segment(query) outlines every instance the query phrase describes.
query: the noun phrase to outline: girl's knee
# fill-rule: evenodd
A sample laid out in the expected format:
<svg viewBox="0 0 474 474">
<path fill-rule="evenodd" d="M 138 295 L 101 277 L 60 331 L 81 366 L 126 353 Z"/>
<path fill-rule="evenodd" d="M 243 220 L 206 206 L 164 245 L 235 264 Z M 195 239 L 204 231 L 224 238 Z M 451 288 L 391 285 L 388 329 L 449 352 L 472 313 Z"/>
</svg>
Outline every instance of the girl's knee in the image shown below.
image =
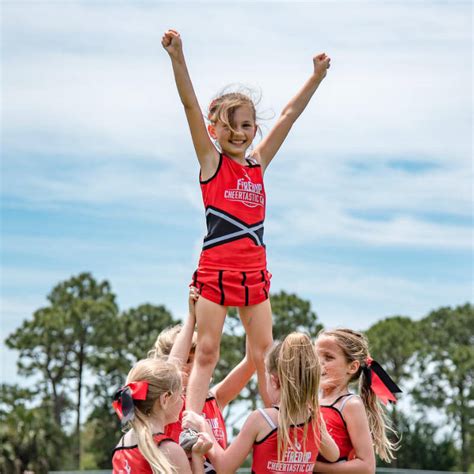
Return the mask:
<svg viewBox="0 0 474 474">
<path fill-rule="evenodd" d="M 264 362 L 265 357 L 268 352 L 272 346 L 272 341 L 267 342 L 269 343 L 262 344 L 257 347 L 253 347 L 252 350 L 252 357 L 256 366 L 260 366 L 265 363 Z"/>
<path fill-rule="evenodd" d="M 211 341 L 199 341 L 196 350 L 194 363 L 202 366 L 213 365 L 217 363 L 219 356 L 219 345 L 214 343 Z"/>
</svg>

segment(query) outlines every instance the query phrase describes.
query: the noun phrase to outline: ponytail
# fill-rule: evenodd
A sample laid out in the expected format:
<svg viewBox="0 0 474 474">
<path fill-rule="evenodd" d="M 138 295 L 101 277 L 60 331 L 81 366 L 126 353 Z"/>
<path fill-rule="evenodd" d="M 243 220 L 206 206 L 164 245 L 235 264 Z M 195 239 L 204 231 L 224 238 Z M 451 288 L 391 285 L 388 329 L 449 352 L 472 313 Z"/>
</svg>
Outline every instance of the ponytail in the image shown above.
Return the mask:
<svg viewBox="0 0 474 474">
<path fill-rule="evenodd" d="M 393 429 L 390 421 L 377 396 L 372 389 L 370 385 L 370 381 L 365 372 L 361 370 L 359 381 L 359 394 L 364 404 L 366 411 L 370 429 L 374 443 L 375 451 L 382 460 L 388 463 L 395 459 L 395 452 L 398 448 L 398 443 L 390 441 L 387 435 L 387 431 L 397 435 L 396 431 Z"/>
<path fill-rule="evenodd" d="M 309 418 L 313 417 L 312 429 L 318 445 L 320 441 L 320 423 L 318 393 L 320 376 L 320 367 L 316 352 L 310 338 L 305 334 L 294 332 L 287 336 L 284 341 L 275 345 L 267 356 L 267 372 L 277 375 L 280 385 L 280 407 L 278 415 L 278 460 L 290 445 L 294 449 L 294 441 L 290 437 L 290 426 L 298 424 L 301 419 L 305 419 L 303 435 L 304 444 L 306 442 Z"/>
<path fill-rule="evenodd" d="M 130 423 L 137 437 L 137 443 L 140 452 L 149 464 L 152 470 L 153 474 L 177 474 L 176 470 L 164 453 L 159 449 L 154 440 L 151 426 L 149 421 L 149 417 L 145 416 L 139 411 L 137 410 L 135 414 L 135 418 Z"/>
<path fill-rule="evenodd" d="M 126 385 L 116 392 L 113 405 L 122 422 L 132 428 L 136 436 L 139 450 L 151 467 L 153 474 L 177 474 L 176 468 L 154 442 L 151 420 L 156 410 L 160 409 L 160 395 L 181 393 L 181 376 L 176 366 L 162 359 L 145 359 L 137 362 L 128 375 Z"/>
<path fill-rule="evenodd" d="M 360 365 L 359 369 L 352 377 L 349 382 L 359 382 L 359 394 L 364 404 L 376 454 L 387 463 L 396 458 L 394 454 L 398 447 L 398 443 L 390 441 L 387 435 L 388 432 L 398 435 L 392 427 L 391 423 L 379 400 L 371 387 L 371 382 L 368 377 L 367 371 L 363 369 L 367 367 L 367 362 L 370 358 L 368 340 L 362 333 L 348 329 L 337 329 L 333 330 L 323 330 L 317 336 L 333 337 L 345 356 L 347 362 L 359 361 Z"/>
</svg>

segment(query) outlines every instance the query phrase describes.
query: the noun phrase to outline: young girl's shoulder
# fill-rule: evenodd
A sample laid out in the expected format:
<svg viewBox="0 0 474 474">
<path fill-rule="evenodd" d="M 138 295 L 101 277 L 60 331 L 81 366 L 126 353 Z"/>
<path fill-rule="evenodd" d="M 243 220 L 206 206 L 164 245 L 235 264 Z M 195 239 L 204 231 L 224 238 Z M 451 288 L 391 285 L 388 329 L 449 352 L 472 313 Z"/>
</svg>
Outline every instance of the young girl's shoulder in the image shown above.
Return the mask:
<svg viewBox="0 0 474 474">
<path fill-rule="evenodd" d="M 365 411 L 365 406 L 363 401 L 361 397 L 359 395 L 353 394 L 351 396 L 347 397 L 347 401 L 344 404 L 344 406 L 345 410 L 349 409 L 353 409 L 358 407 L 364 409 Z"/>
<path fill-rule="evenodd" d="M 354 420 L 355 421 L 362 419 L 367 419 L 366 408 L 362 399 L 357 395 L 352 395 L 347 401 L 344 405 L 342 413 L 343 417 L 346 422 Z"/>
<path fill-rule="evenodd" d="M 257 150 L 253 150 L 249 156 L 247 158 L 248 161 L 254 165 L 260 165 L 261 163 L 261 158 L 260 154 Z"/>
<path fill-rule="evenodd" d="M 185 452 L 181 446 L 177 443 L 171 440 L 164 440 L 158 447 L 178 470 L 178 472 L 191 472 L 189 469 L 189 463 L 188 458 Z"/>
<path fill-rule="evenodd" d="M 264 431 L 268 428 L 276 428 L 278 421 L 278 413 L 277 409 L 273 408 L 259 408 L 259 409 L 252 411 L 247 418 L 245 424 L 250 427 L 255 428 L 259 432 L 263 430 Z"/>
<path fill-rule="evenodd" d="M 273 407 L 269 408 L 261 408 L 254 411 L 249 415 L 248 419 L 248 423 L 252 425 L 255 429 L 256 435 L 256 440 L 258 441 L 266 436 L 271 432 L 277 428 L 278 424 L 278 409 Z"/>
</svg>

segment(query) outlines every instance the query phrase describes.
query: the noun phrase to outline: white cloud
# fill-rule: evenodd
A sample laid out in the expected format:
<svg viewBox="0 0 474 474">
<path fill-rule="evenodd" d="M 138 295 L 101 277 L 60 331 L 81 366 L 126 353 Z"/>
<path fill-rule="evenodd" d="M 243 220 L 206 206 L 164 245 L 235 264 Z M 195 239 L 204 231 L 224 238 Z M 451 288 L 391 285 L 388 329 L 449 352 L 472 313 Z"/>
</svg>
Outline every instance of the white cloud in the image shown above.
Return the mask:
<svg viewBox="0 0 474 474">
<path fill-rule="evenodd" d="M 303 260 L 297 254 L 288 252 L 282 257 L 270 259 L 270 268 L 273 272 L 272 292 L 283 290 L 295 293 L 302 298 L 310 300 L 321 321 L 327 327 L 347 326 L 359 329 L 366 329 L 383 317 L 394 315 L 405 315 L 417 319 L 427 315 L 429 311 L 443 305 L 457 305 L 465 302 L 470 291 L 470 282 L 447 281 L 435 275 L 430 278 L 422 278 L 398 276 L 392 275 L 390 269 L 382 265 L 376 270 L 362 267 L 352 263 L 342 264 L 333 264 L 317 258 L 310 258 Z"/>
<path fill-rule="evenodd" d="M 237 21 L 249 16 L 239 8 L 228 6 L 219 9 L 206 5 L 192 6 L 187 14 L 178 7 L 137 8 L 124 5 L 113 11 L 107 6 L 61 5 L 6 8 L 8 21 L 5 62 L 5 115 L 8 119 L 6 143 L 9 147 L 25 147 L 25 143 L 18 143 L 18 128 L 23 132 L 48 130 L 56 135 L 50 147 L 68 152 L 71 145 L 91 154 L 113 152 L 175 158 L 175 143 L 190 143 L 187 129 L 173 82 L 169 60 L 159 44 L 160 27 L 179 18 L 197 91 L 203 106 L 226 83 L 238 81 L 251 82 L 263 87 L 265 107 L 272 106 L 277 112 L 304 81 L 311 70 L 311 58 L 319 44 L 332 46 L 333 66 L 315 101 L 295 128 L 294 143 L 304 143 L 305 152 L 310 152 L 316 137 L 332 152 L 379 151 L 423 153 L 440 156 L 464 154 L 469 147 L 468 110 L 465 99 L 470 92 L 469 46 L 470 34 L 462 9 L 427 8 L 416 5 L 387 5 L 361 4 L 344 12 L 338 7 L 327 4 L 276 5 L 271 25 L 258 23 L 255 18 L 267 8 L 256 4 L 256 17 L 246 18 L 245 34 L 238 38 L 224 37 L 207 45 L 192 12 L 212 10 L 211 22 L 223 24 L 230 14 Z M 42 13 L 42 22 L 33 22 L 31 8 Z M 259 57 L 259 62 L 236 61 L 236 57 Z M 58 48 L 51 41 L 59 35 L 64 46 Z M 452 45 L 457 49 L 446 54 L 445 44 Z M 20 31 L 25 35 L 22 40 L 12 41 Z M 10 48 L 20 54 L 8 54 Z M 390 25 L 381 22 L 389 17 Z M 212 32 L 212 23 L 205 30 Z M 441 9 L 443 21 L 438 18 Z"/>
<path fill-rule="evenodd" d="M 461 303 L 471 291 L 467 284 L 428 274 L 425 282 L 406 273 L 398 277 L 392 274 L 393 258 L 381 263 L 380 271 L 370 275 L 354 261 L 342 266 L 302 260 L 299 248 L 332 241 L 361 247 L 433 249 L 456 252 L 469 250 L 472 236 L 467 224 L 472 211 L 471 119 L 471 32 L 469 3 L 345 2 L 212 4 L 200 2 L 141 4 L 15 2 L 3 5 L 3 107 L 2 114 L 3 194 L 14 209 L 70 211 L 122 220 L 124 225 L 160 223 L 180 234 L 193 222 L 196 230 L 189 234 L 190 248 L 183 249 L 186 259 L 165 258 L 169 242 L 162 236 L 126 243 L 129 255 L 123 256 L 122 241 L 102 243 L 92 232 L 88 241 L 70 237 L 72 231 L 65 229 L 63 238 L 8 233 L 3 250 L 17 256 L 23 252 L 31 258 L 31 268 L 21 268 L 13 262 L 6 270 L 6 298 L 23 288 L 36 306 L 55 283 L 78 271 L 77 262 L 91 264 L 95 276 L 110 279 L 125 308 L 149 300 L 166 303 L 177 316 L 186 309 L 185 288 L 200 251 L 204 222 L 197 178 L 198 168 L 167 55 L 160 46 L 161 33 L 172 25 L 181 31 L 196 91 L 203 107 L 226 84 L 243 81 L 263 91 L 261 109 L 279 111 L 310 75 L 312 55 L 324 49 L 332 56 L 332 66 L 325 81 L 293 130 L 266 176 L 269 216 L 265 227 L 275 287 L 295 291 L 311 300 L 324 321 L 364 327 L 385 314 L 401 313 L 419 317 L 436 305 Z M 15 321 L 26 307 L 14 309 L 20 298 L 7 307 L 10 320 Z M 53 260 L 37 261 L 47 249 L 54 249 L 55 269 L 45 268 Z M 232 25 L 238 25 L 238 33 L 227 34 Z M 267 130 L 277 117 L 262 123 Z M 112 253 L 122 258 L 109 260 Z"/>
</svg>

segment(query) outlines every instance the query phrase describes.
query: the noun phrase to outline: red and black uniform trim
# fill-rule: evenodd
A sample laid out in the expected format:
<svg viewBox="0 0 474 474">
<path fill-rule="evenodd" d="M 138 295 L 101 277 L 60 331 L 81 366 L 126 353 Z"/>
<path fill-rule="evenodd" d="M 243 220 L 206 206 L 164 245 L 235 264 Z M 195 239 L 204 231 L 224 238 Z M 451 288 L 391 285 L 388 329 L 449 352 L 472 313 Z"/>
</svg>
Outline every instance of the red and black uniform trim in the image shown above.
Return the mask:
<svg viewBox="0 0 474 474">
<path fill-rule="evenodd" d="M 242 272 L 227 270 L 209 270 L 199 269 L 194 272 L 191 285 L 198 288 L 201 296 L 223 306 L 235 306 L 239 307 L 253 305 L 263 302 L 268 298 L 269 294 L 271 274 L 266 270 Z"/>
<path fill-rule="evenodd" d="M 337 398 L 334 402 L 329 405 L 321 405 L 320 410 L 321 414 L 325 421 L 328 432 L 331 436 L 339 448 L 340 454 L 338 461 L 346 461 L 352 458 L 354 450 L 342 412 L 347 401 L 354 395 L 350 393 L 347 393 Z M 325 462 L 329 462 L 321 455 L 319 455 L 318 460 Z M 337 408 L 337 406 L 342 399 L 343 401 Z"/>
<path fill-rule="evenodd" d="M 206 207 L 206 221 L 208 232 L 204 238 L 203 249 L 209 249 L 216 246 L 221 245 L 237 240 L 245 238 L 249 238 L 258 246 L 264 246 L 263 240 L 264 226 L 264 220 L 255 222 L 250 225 L 225 211 L 211 206 Z"/>
<path fill-rule="evenodd" d="M 278 428 L 269 415 L 264 409 L 259 409 L 259 411 L 272 429 L 263 439 L 254 442 L 253 451 L 252 474 L 273 474 L 293 472 L 312 472 L 316 460 L 318 455 L 320 442 L 320 435 L 319 426 L 314 426 L 315 422 L 312 418 L 306 423 L 290 426 L 290 437 L 293 441 L 293 445 L 287 447 L 286 451 L 281 455 L 281 459 L 278 459 Z M 306 439 L 303 438 L 306 424 Z"/>
<path fill-rule="evenodd" d="M 266 269 L 266 252 L 263 240 L 266 198 L 261 167 L 255 160 L 246 159 L 246 164 L 239 163 L 221 152 L 218 166 L 213 176 L 205 180 L 200 180 L 202 196 L 205 209 L 207 233 L 203 241 L 203 247 L 200 257 L 197 271 L 194 275 L 192 284 L 199 289 L 201 296 L 223 306 L 245 306 L 259 304 L 268 298 L 271 276 Z"/>
<path fill-rule="evenodd" d="M 127 474 L 131 473 L 136 474 L 152 474 L 152 470 L 149 464 L 143 456 L 140 451 L 137 444 L 131 445 L 125 445 L 125 439 L 126 435 L 124 435 L 114 450 L 112 456 L 113 474 Z M 170 437 L 163 433 L 158 433 L 153 435 L 153 439 L 158 447 L 165 441 L 174 442 Z"/>
<path fill-rule="evenodd" d="M 265 248 L 263 241 L 266 198 L 261 167 L 257 162 L 247 159 L 244 165 L 221 153 L 217 169 L 213 176 L 206 180 L 200 180 L 202 196 L 205 210 L 207 229 L 207 234 L 204 238 L 202 251 L 199 263 L 199 268 L 219 270 L 234 270 L 241 271 L 260 270 L 266 268 L 266 261 Z"/>
</svg>

